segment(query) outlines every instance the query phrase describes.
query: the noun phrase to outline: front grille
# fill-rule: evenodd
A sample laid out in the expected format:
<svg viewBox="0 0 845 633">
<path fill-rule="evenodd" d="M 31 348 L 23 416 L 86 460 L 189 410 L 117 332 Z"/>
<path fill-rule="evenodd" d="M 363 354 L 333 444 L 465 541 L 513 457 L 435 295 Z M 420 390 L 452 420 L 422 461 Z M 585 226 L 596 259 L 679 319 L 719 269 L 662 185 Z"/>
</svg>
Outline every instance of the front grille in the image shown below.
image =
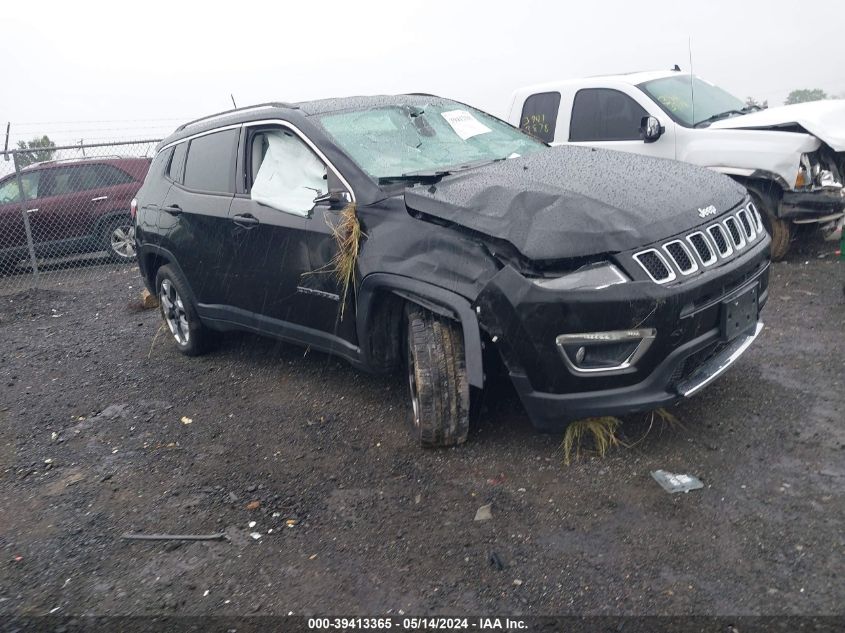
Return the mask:
<svg viewBox="0 0 845 633">
<path fill-rule="evenodd" d="M 699 351 L 689 356 L 676 367 L 670 379 L 670 383 L 673 387 L 679 383 L 688 379 L 695 371 L 714 357 L 727 347 L 730 343 L 720 341 L 711 344 Z"/>
<path fill-rule="evenodd" d="M 680 272 L 685 275 L 690 274 L 698 269 L 698 267 L 691 253 L 683 243 L 679 240 L 675 240 L 664 245 L 664 249 L 669 255 Z"/>
<path fill-rule="evenodd" d="M 719 223 L 707 227 L 706 231 L 696 231 L 686 236 L 686 243 L 681 239 L 670 240 L 658 246 L 667 254 L 666 258 L 657 247 L 652 247 L 634 254 L 634 259 L 654 282 L 664 284 L 676 280 L 678 275 L 691 275 L 703 267 L 714 265 L 720 260 L 730 259 L 737 252 L 756 241 L 764 234 L 759 214 L 752 204 L 748 203 Z"/>
<path fill-rule="evenodd" d="M 666 283 L 676 278 L 666 259 L 655 249 L 650 249 L 636 254 L 634 258 L 646 272 L 652 280 L 658 283 Z"/>
<path fill-rule="evenodd" d="M 740 231 L 738 223 L 736 218 L 732 216 L 724 220 L 724 224 L 728 230 L 734 247 L 738 250 L 742 248 L 745 244 L 745 240 Z"/>
<path fill-rule="evenodd" d="M 720 255 L 723 257 L 729 256 L 732 252 L 732 248 L 728 240 L 727 234 L 721 225 L 715 225 L 708 228 L 708 232 L 716 245 Z"/>
<path fill-rule="evenodd" d="M 750 214 L 754 221 L 756 232 L 758 234 L 762 233 L 763 228 L 762 219 L 759 212 L 756 207 L 753 203 L 749 203 L 748 208 Z"/>
<path fill-rule="evenodd" d="M 750 219 L 746 210 L 742 210 L 736 215 L 739 219 L 746 237 L 749 242 L 753 240 L 755 235 L 755 231 Z"/>
<path fill-rule="evenodd" d="M 704 266 L 709 266 L 716 262 L 717 257 L 709 242 L 702 232 L 697 232 L 688 236 L 687 239 L 695 250 Z"/>
</svg>

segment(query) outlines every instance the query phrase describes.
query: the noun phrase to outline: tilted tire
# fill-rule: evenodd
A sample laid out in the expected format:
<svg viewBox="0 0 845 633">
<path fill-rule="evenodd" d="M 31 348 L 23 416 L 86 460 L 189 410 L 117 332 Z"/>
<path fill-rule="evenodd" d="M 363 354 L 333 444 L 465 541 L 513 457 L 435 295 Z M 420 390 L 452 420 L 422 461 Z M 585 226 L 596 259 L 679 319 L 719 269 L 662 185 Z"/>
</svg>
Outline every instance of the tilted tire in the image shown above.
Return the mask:
<svg viewBox="0 0 845 633">
<path fill-rule="evenodd" d="M 469 428 L 470 390 L 466 372 L 463 336 L 460 324 L 414 305 L 409 305 L 406 310 L 407 351 L 405 355 L 411 401 L 410 424 L 414 439 L 423 447 L 445 447 L 460 444 L 466 441 Z"/>
<path fill-rule="evenodd" d="M 213 333 L 203 326 L 187 291 L 187 285 L 179 273 L 173 268 L 166 265 L 159 269 L 156 276 L 156 291 L 161 314 L 165 325 L 172 335 L 179 351 L 188 356 L 194 356 L 202 354 L 209 349 L 213 341 Z"/>
<path fill-rule="evenodd" d="M 134 230 L 134 226 L 132 220 L 129 216 L 119 216 L 112 219 L 105 223 L 102 233 L 101 242 L 101 246 L 108 254 L 110 260 L 114 262 L 130 262 L 136 259 Z"/>
<path fill-rule="evenodd" d="M 790 222 L 776 217 L 773 210 L 770 209 L 756 193 L 750 191 L 752 199 L 760 214 L 765 227 L 771 238 L 770 252 L 772 261 L 779 261 L 783 259 L 789 251 L 792 232 Z"/>
</svg>

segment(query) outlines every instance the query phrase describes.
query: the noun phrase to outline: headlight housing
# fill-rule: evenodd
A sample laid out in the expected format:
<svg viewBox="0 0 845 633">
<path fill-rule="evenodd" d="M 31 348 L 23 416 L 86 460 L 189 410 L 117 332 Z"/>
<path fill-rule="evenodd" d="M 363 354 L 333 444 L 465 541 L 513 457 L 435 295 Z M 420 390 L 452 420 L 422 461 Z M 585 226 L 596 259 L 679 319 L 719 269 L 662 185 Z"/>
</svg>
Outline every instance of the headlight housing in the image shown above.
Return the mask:
<svg viewBox="0 0 845 633">
<path fill-rule="evenodd" d="M 540 287 L 551 290 L 599 290 L 617 284 L 626 283 L 631 280 L 614 264 L 605 261 L 585 266 L 575 271 L 555 278 L 539 279 L 534 279 L 533 282 Z"/>
</svg>

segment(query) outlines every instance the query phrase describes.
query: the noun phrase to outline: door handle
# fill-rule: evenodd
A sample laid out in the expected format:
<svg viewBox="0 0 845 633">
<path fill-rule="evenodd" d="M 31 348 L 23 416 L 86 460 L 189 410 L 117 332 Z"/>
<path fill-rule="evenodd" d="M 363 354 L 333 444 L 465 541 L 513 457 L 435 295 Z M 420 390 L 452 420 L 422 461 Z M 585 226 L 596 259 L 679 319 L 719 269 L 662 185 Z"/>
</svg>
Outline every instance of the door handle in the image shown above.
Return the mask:
<svg viewBox="0 0 845 633">
<path fill-rule="evenodd" d="M 251 228 L 258 225 L 260 223 L 259 219 L 250 214 L 240 214 L 232 217 L 233 222 L 239 226 L 246 228 Z"/>
<path fill-rule="evenodd" d="M 98 197 L 92 198 L 91 201 L 94 202 L 103 201 L 108 199 L 108 196 L 100 196 Z"/>
<path fill-rule="evenodd" d="M 28 214 L 35 213 L 39 211 L 39 208 L 33 208 L 31 209 L 27 209 L 26 212 Z"/>
<path fill-rule="evenodd" d="M 176 204 L 171 205 L 163 207 L 164 211 L 173 216 L 177 216 L 183 213 L 183 212 L 180 206 Z"/>
</svg>

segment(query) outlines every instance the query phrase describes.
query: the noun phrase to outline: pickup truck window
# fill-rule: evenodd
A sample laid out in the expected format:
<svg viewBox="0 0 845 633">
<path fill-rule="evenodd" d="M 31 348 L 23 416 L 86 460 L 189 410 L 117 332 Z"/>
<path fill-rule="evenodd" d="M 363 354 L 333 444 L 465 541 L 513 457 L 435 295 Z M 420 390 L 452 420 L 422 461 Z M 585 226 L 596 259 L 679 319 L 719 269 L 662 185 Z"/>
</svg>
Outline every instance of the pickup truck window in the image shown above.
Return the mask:
<svg viewBox="0 0 845 633">
<path fill-rule="evenodd" d="M 520 122 L 520 129 L 532 136 L 548 143 L 554 141 L 555 129 L 561 98 L 560 92 L 547 92 L 530 95 L 524 102 Z"/>
<path fill-rule="evenodd" d="M 579 90 L 575 95 L 570 126 L 570 142 L 641 140 L 639 129 L 644 116 L 648 116 L 646 111 L 628 95 L 613 89 L 598 88 Z"/>
<path fill-rule="evenodd" d="M 656 102 L 673 120 L 688 128 L 714 119 L 744 114 L 747 110 L 741 100 L 720 88 L 699 78 L 688 75 L 679 75 L 653 80 L 637 86 Z"/>
</svg>

